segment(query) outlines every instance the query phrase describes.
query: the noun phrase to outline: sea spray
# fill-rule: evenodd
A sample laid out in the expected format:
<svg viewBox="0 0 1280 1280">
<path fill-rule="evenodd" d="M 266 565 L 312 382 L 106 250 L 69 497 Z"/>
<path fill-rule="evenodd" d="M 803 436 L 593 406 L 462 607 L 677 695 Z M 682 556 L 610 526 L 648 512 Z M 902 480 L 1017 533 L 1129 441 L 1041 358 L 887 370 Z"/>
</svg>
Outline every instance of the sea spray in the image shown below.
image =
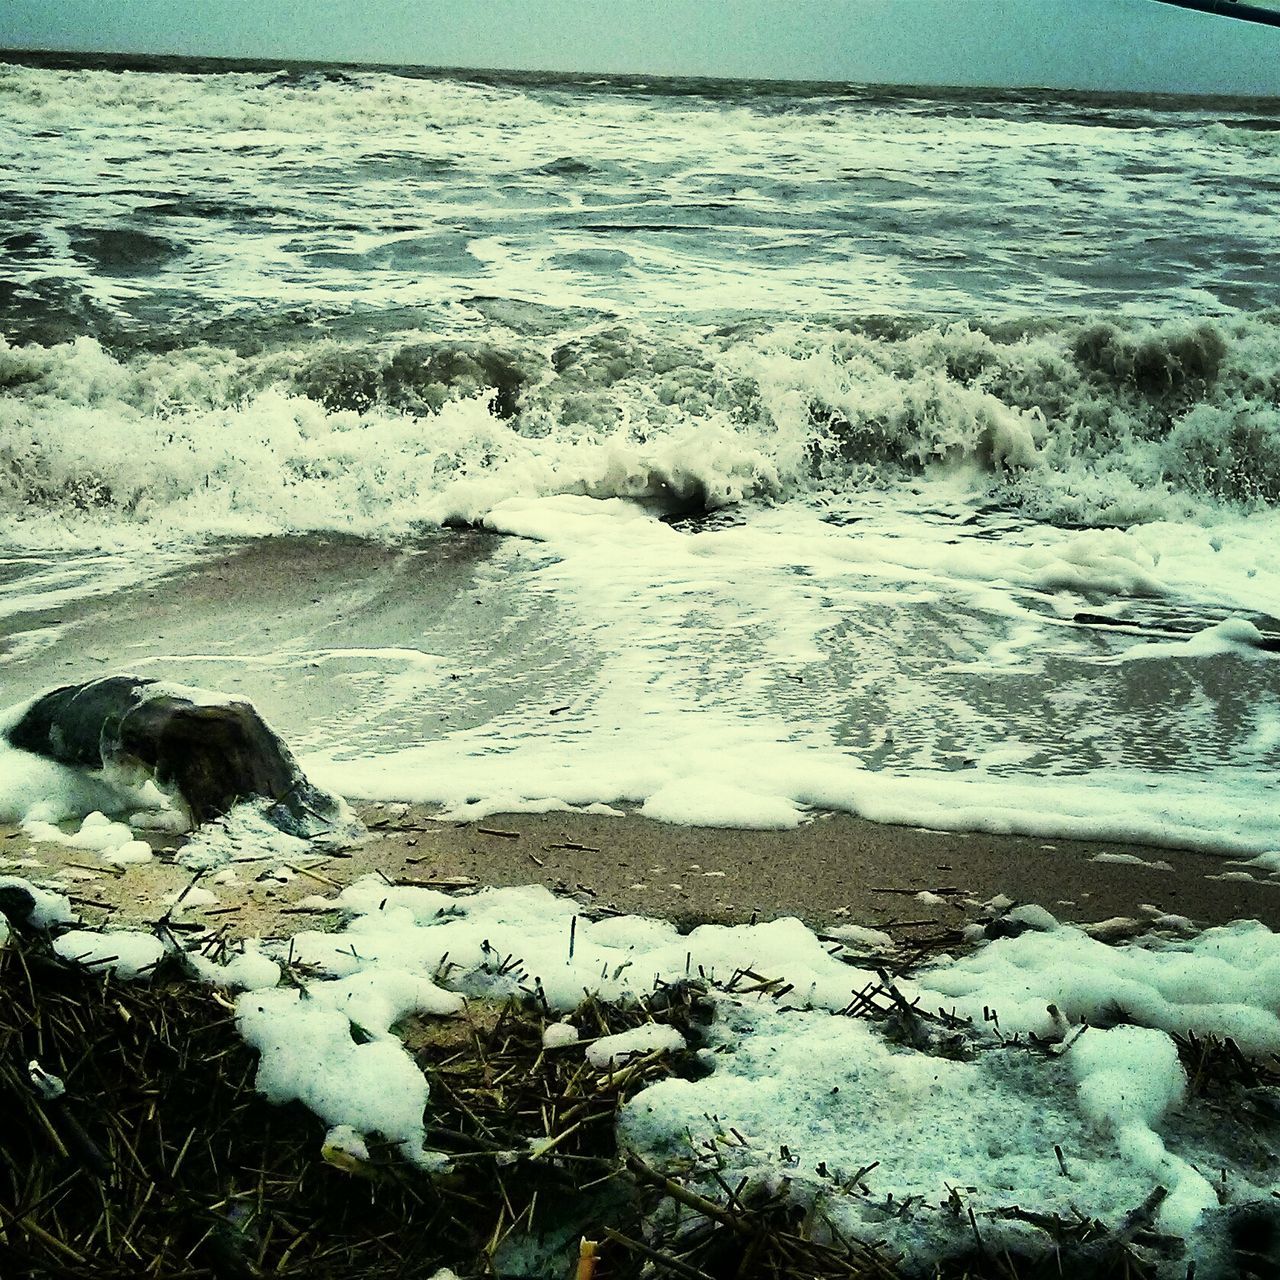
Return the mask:
<svg viewBox="0 0 1280 1280">
<path fill-rule="evenodd" d="M 1212 519 L 1214 510 L 1268 505 L 1280 495 L 1280 321 L 1257 317 L 1188 325 L 1083 321 L 992 333 L 975 323 L 925 327 L 886 337 L 851 325 L 777 324 L 744 334 L 643 326 L 574 329 L 549 341 L 507 331 L 488 344 L 403 337 L 365 344 L 325 342 L 250 356 L 202 345 L 161 353 L 112 355 L 93 340 L 0 349 L 0 498 L 23 537 L 38 543 L 80 523 L 108 541 L 116 531 L 151 538 L 334 529 L 397 537 L 416 522 L 473 521 L 506 497 L 567 493 L 656 499 L 713 509 L 750 500 L 821 502 L 939 469 L 966 467 L 991 498 L 1053 523 L 1109 524 L 1168 518 Z"/>
</svg>

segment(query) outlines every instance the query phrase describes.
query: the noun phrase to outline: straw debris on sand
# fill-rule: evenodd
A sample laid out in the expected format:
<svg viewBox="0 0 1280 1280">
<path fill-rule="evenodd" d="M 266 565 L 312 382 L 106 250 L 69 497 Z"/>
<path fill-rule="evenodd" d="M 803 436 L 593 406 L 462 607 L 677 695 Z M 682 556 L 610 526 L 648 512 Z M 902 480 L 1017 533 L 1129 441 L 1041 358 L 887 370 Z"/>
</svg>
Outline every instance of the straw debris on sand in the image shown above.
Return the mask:
<svg viewBox="0 0 1280 1280">
<path fill-rule="evenodd" d="M 840 1235 L 815 1206 L 798 1205 L 783 1186 L 732 1185 L 721 1176 L 713 1144 L 664 1174 L 618 1147 L 616 1119 L 623 1102 L 664 1076 L 702 1074 L 697 1054 L 650 1052 L 605 1067 L 543 1042 L 554 1015 L 533 994 L 504 1003 L 472 1002 L 459 1019 L 408 1019 L 400 1033 L 431 1085 L 428 1141 L 450 1157 L 447 1173 L 427 1174 L 401 1160 L 394 1148 L 371 1145 L 368 1160 L 321 1148 L 326 1126 L 299 1104 L 272 1106 L 253 1089 L 257 1055 L 240 1037 L 226 996 L 189 978 L 179 955 L 169 954 L 147 980 L 124 983 L 58 959 L 40 935 L 15 936 L 0 954 L 0 1274 L 9 1277 L 429 1277 L 446 1268 L 463 1276 L 734 1277 L 956 1278 L 1140 1277 L 1178 1245 L 1152 1231 L 1161 1188 L 1113 1230 L 1089 1220 L 1032 1219 L 1052 1247 L 1036 1259 L 988 1251 L 981 1224 L 959 1197 L 936 1211 L 967 1220 L 972 1244 L 961 1256 L 923 1265 Z M 588 997 L 569 1018 L 581 1043 L 655 1023 L 676 1028 L 693 1048 L 714 1010 L 706 982 L 693 976 L 624 1006 Z M 968 1052 L 967 1028 L 913 1009 L 884 971 L 845 1013 L 877 1020 L 917 1048 L 945 1054 Z M 1180 1049 L 1194 1085 L 1221 1091 L 1280 1082 L 1280 1073 L 1247 1060 L 1228 1042 L 1185 1039 Z M 740 970 L 722 988 L 775 994 L 767 976 Z"/>
</svg>

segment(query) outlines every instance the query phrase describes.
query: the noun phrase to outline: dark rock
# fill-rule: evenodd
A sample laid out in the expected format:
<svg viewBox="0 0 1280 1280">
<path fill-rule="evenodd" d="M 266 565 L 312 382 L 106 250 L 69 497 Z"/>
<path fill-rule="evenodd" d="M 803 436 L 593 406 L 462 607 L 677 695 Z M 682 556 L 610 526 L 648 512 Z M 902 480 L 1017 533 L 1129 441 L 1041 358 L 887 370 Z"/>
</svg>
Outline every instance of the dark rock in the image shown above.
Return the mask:
<svg viewBox="0 0 1280 1280">
<path fill-rule="evenodd" d="M 309 783 L 284 743 L 246 700 L 165 685 L 132 675 L 119 675 L 54 690 L 35 700 L 6 736 L 12 745 L 76 768 L 95 770 L 113 766 L 145 766 L 164 790 L 176 791 L 188 807 L 193 822 L 201 823 L 223 816 L 241 801 L 268 800 L 267 819 L 289 834 L 310 838 L 330 832 L 343 820 L 342 802 Z"/>
</svg>

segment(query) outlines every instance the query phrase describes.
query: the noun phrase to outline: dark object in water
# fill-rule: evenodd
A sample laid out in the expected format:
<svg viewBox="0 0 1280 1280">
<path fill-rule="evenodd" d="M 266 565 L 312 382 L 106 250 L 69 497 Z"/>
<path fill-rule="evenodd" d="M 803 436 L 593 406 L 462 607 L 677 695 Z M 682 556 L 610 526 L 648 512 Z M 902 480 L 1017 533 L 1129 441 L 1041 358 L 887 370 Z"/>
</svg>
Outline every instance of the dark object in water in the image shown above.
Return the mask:
<svg viewBox="0 0 1280 1280">
<path fill-rule="evenodd" d="M 260 798 L 271 802 L 264 815 L 276 828 L 309 839 L 332 831 L 344 822 L 342 802 L 308 782 L 289 750 L 248 701 L 160 683 L 132 675 L 117 675 L 54 690 L 36 699 L 6 735 L 12 745 L 73 767 L 89 769 L 145 767 L 162 789 L 178 792 L 196 825 L 225 815 L 238 803 Z"/>
</svg>

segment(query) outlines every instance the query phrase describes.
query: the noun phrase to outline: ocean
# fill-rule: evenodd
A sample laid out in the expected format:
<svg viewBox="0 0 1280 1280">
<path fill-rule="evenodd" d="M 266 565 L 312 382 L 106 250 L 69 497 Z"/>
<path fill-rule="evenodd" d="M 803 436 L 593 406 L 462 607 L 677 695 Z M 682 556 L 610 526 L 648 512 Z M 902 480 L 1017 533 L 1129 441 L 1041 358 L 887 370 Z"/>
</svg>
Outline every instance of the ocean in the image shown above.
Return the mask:
<svg viewBox="0 0 1280 1280">
<path fill-rule="evenodd" d="M 0 65 L 0 699 L 15 704 L 54 684 L 123 669 L 250 696 L 295 747 L 310 775 L 351 797 L 438 802 L 456 817 L 564 807 L 638 812 L 671 823 L 783 828 L 838 810 L 925 827 L 1123 840 L 1234 853 L 1280 850 L 1280 102 L 1016 92 L 40 57 Z M 0 778 L 0 816 L 20 816 L 33 801 L 31 777 L 13 769 Z"/>
</svg>

